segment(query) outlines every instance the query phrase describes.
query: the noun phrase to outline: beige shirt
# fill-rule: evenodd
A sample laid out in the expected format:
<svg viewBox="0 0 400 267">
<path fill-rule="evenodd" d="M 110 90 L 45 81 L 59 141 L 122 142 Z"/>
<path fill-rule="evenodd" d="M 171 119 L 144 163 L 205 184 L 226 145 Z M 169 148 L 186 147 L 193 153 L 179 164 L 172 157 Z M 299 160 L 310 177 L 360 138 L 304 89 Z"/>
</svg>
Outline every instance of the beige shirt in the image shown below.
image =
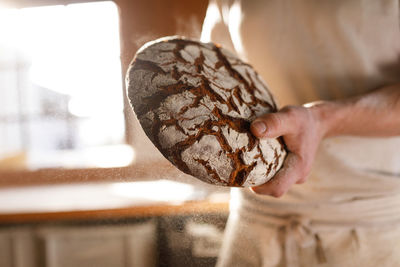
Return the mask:
<svg viewBox="0 0 400 267">
<path fill-rule="evenodd" d="M 246 1 L 217 1 L 217 8 L 213 15 L 219 15 L 214 31 L 204 31 L 203 39 L 209 38 L 233 48 L 243 59 L 253 65 L 267 83 L 281 105 L 294 104 L 302 104 L 312 101 L 344 98 L 364 93 L 377 88 L 400 81 L 400 38 L 399 3 L 395 0 L 337 0 L 333 1 L 309 0 L 290 1 L 286 0 L 248 0 Z M 369 186 L 368 179 L 398 179 L 400 184 L 400 137 L 384 138 L 337 137 L 323 141 L 308 183 L 293 188 L 297 194 L 314 200 L 323 199 L 334 199 L 359 197 L 386 192 L 386 187 Z M 338 186 L 339 180 L 347 180 L 346 185 Z M 209 10 L 208 17 L 214 12 Z"/>
<path fill-rule="evenodd" d="M 342 136 L 324 140 L 320 145 L 307 183 L 293 186 L 283 198 L 278 199 L 253 194 L 248 189 L 234 189 L 232 194 L 231 213 L 219 266 L 313 266 L 373 266 L 400 266 L 400 255 L 390 251 L 400 249 L 398 238 L 400 230 L 392 225 L 400 225 L 400 137 L 384 138 L 367 138 L 352 136 Z M 302 104 L 317 100 L 329 100 L 349 97 L 400 81 L 400 39 L 399 2 L 395 0 L 256 0 L 231 1 L 217 0 L 210 3 L 203 29 L 202 41 L 213 40 L 233 49 L 246 61 L 253 65 L 265 80 L 281 105 Z M 286 237 L 282 238 L 279 234 L 283 228 Z M 325 250 L 322 261 L 320 250 Z"/>
</svg>

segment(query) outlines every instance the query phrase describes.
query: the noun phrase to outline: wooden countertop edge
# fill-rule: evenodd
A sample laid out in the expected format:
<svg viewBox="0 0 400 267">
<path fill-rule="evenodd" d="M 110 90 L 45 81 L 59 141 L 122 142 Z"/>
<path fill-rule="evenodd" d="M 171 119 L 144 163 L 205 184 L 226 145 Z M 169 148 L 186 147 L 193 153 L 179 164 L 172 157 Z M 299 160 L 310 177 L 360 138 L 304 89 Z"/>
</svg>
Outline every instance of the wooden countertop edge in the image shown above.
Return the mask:
<svg viewBox="0 0 400 267">
<path fill-rule="evenodd" d="M 191 177 L 181 172 L 166 160 L 159 160 L 144 163 L 140 162 L 123 167 L 99 168 L 68 169 L 66 168 L 51 168 L 35 170 L 5 170 L 0 169 L 0 188 L 28 186 L 42 185 L 59 184 L 84 183 L 93 182 L 126 182 L 152 180 L 163 179 L 168 179 L 176 177 Z"/>
<path fill-rule="evenodd" d="M 140 217 L 167 216 L 182 215 L 197 214 L 220 213 L 229 213 L 229 202 L 219 202 L 215 203 L 206 201 L 194 201 L 176 205 L 166 205 L 136 206 L 112 209 L 88 210 L 67 211 L 51 212 L 38 212 L 26 213 L 4 214 L 0 214 L 0 224 L 25 223 L 29 223 L 53 221 L 89 220 L 110 219 L 115 219 L 133 217 L 139 218 Z"/>
</svg>

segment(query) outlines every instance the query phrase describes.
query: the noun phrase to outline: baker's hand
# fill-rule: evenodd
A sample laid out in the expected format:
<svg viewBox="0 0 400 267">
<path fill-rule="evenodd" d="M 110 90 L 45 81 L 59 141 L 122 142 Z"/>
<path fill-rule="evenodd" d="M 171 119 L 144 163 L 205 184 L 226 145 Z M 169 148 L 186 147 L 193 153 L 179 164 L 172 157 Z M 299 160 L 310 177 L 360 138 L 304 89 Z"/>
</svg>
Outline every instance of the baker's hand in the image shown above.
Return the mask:
<svg viewBox="0 0 400 267">
<path fill-rule="evenodd" d="M 286 193 L 293 184 L 300 184 L 305 182 L 309 173 L 319 144 L 324 135 L 325 131 L 321 120 L 314 111 L 311 104 L 308 106 L 288 106 L 275 113 L 267 114 L 256 119 L 252 123 L 250 129 L 253 134 L 259 138 L 274 138 L 282 136 L 289 152 L 284 162 L 283 166 L 271 180 L 265 184 L 251 188 L 255 193 L 280 197 Z"/>
</svg>

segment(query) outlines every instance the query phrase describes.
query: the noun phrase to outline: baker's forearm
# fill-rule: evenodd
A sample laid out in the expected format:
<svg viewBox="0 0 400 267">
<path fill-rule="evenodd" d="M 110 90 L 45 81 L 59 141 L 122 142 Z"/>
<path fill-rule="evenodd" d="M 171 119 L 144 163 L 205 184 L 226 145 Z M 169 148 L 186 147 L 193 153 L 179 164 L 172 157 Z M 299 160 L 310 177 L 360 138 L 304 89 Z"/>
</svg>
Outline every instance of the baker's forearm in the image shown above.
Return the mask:
<svg viewBox="0 0 400 267">
<path fill-rule="evenodd" d="M 320 122 L 325 137 L 341 135 L 370 136 L 393 136 L 400 135 L 400 84 L 388 86 L 357 97 L 351 98 L 345 100 L 331 101 L 324 101 L 312 104 L 311 109 Z"/>
</svg>

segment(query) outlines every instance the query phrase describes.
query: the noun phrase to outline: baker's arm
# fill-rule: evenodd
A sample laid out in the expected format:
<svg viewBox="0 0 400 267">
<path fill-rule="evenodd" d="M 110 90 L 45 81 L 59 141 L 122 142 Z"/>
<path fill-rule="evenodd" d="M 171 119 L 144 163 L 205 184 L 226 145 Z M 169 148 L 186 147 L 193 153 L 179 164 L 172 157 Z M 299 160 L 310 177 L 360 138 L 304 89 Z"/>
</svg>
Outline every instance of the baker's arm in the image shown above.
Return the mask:
<svg viewBox="0 0 400 267">
<path fill-rule="evenodd" d="M 305 182 L 310 171 L 319 143 L 323 138 L 341 135 L 379 137 L 400 135 L 400 83 L 381 88 L 360 96 L 336 101 L 324 101 L 309 103 L 302 106 L 291 106 L 285 107 L 276 113 L 267 114 L 256 119 L 251 126 L 252 133 L 259 138 L 267 137 L 272 138 L 282 136 L 289 151 L 283 167 L 272 180 L 263 185 L 251 188 L 256 193 L 279 197 L 286 193 L 293 184 Z"/>
</svg>

